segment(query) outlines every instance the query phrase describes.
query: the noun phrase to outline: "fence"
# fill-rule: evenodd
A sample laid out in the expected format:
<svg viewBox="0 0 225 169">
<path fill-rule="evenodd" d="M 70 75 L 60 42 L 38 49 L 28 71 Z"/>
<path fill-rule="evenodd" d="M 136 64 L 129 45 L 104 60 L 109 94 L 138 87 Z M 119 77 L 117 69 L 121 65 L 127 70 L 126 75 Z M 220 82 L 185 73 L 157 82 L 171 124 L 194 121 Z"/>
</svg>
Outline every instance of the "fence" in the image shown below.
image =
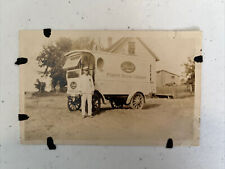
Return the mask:
<svg viewBox="0 0 225 169">
<path fill-rule="evenodd" d="M 193 93 L 188 89 L 186 85 L 177 85 L 175 86 L 169 86 L 157 87 L 156 90 L 156 96 L 160 96 L 176 98 L 182 98 L 186 97 L 193 96 Z"/>
</svg>

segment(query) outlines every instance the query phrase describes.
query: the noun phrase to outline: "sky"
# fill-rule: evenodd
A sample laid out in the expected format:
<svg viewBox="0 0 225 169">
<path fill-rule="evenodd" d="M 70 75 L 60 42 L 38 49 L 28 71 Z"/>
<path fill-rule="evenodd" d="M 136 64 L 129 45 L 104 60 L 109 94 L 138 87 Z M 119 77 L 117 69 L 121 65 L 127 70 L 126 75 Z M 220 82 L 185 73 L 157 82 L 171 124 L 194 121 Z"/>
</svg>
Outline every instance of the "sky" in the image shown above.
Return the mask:
<svg viewBox="0 0 225 169">
<path fill-rule="evenodd" d="M 43 70 L 38 65 L 36 58 L 40 53 L 44 45 L 49 45 L 47 44 L 53 43 L 57 40 L 62 37 L 66 37 L 72 40 L 76 40 L 80 37 L 86 37 L 86 36 L 101 40 L 101 44 L 105 47 L 109 46 L 108 45 L 107 38 L 112 36 L 112 41 L 113 43 L 122 37 L 140 37 L 145 43 L 157 56 L 161 60 L 156 63 L 156 71 L 163 69 L 176 74 L 182 75 L 184 71 L 184 67 L 183 64 L 187 62 L 187 58 L 196 56 L 200 55 L 201 43 L 201 33 L 194 31 L 183 31 L 179 32 L 171 31 L 67 31 L 52 31 L 50 38 L 46 38 L 43 34 L 42 30 L 25 30 L 19 32 L 19 49 L 20 57 L 24 57 L 28 58 L 28 62 L 23 68 L 23 76 L 25 83 L 24 82 L 25 91 L 35 91 L 34 84 L 37 78 L 41 76 L 37 71 Z M 47 82 L 47 84 L 50 83 L 49 79 L 42 78 L 42 80 Z M 50 89 L 50 85 L 47 85 L 47 90 Z"/>
</svg>

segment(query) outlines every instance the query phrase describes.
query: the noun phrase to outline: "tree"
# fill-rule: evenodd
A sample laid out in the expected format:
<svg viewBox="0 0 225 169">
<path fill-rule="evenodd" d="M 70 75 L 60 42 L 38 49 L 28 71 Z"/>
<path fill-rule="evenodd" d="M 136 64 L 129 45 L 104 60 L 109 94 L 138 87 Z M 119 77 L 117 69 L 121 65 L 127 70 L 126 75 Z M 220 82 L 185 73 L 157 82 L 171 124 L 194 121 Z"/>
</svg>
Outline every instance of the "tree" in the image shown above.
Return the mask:
<svg viewBox="0 0 225 169">
<path fill-rule="evenodd" d="M 35 85 L 34 83 L 35 87 L 36 88 L 37 88 L 39 92 L 43 93 L 45 91 L 46 83 L 44 82 L 40 82 L 39 78 L 38 80 L 37 78 Z"/>
<path fill-rule="evenodd" d="M 190 89 L 192 93 L 194 91 L 195 79 L 195 63 L 193 59 L 192 60 L 190 56 L 188 59 L 188 62 L 184 64 L 185 70 L 184 75 L 185 73 L 186 79 L 185 84 L 190 87 L 192 88 Z"/>
<path fill-rule="evenodd" d="M 72 42 L 70 39 L 66 38 L 61 38 L 54 44 L 50 44 L 46 46 L 43 46 L 43 50 L 41 52 L 39 56 L 37 56 L 38 65 L 45 68 L 43 72 L 41 72 L 42 76 L 48 76 L 52 78 L 52 85 L 54 90 L 56 86 L 58 81 L 59 81 L 60 87 L 61 90 L 66 84 L 66 79 L 65 70 L 63 70 L 63 66 L 65 63 L 66 59 L 64 55 L 66 52 L 70 51 L 72 46 Z"/>
<path fill-rule="evenodd" d="M 52 86 L 54 91 L 57 84 L 59 83 L 60 87 L 60 91 L 63 91 L 63 89 L 67 82 L 66 81 L 66 73 L 64 69 L 63 71 L 63 65 L 65 64 L 66 58 L 64 55 L 65 53 L 70 51 L 73 50 L 80 50 L 84 49 L 91 50 L 95 49 L 100 50 L 102 49 L 100 42 L 100 39 L 98 43 L 93 39 L 88 37 L 81 37 L 74 41 L 68 38 L 61 38 L 55 43 L 54 43 L 44 46 L 41 52 L 37 57 L 38 65 L 43 68 L 45 69 L 39 73 L 42 74 L 42 78 L 44 76 L 48 76 L 53 79 L 52 80 Z"/>
</svg>

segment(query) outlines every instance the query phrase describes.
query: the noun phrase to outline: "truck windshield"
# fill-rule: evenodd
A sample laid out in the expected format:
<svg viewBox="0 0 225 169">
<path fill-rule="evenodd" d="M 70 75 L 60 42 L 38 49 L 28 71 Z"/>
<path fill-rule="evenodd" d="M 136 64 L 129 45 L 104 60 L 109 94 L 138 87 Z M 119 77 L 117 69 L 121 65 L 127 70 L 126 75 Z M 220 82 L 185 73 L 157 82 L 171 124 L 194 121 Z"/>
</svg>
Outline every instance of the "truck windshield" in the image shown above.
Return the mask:
<svg viewBox="0 0 225 169">
<path fill-rule="evenodd" d="M 72 71 L 68 71 L 67 74 L 67 78 L 76 78 L 80 77 L 80 70 L 70 70 Z"/>
<path fill-rule="evenodd" d="M 87 67 L 92 70 L 95 68 L 95 59 L 93 55 L 91 53 L 87 52 L 75 52 L 73 53 L 72 53 L 66 56 L 67 58 L 65 63 L 63 67 L 63 69 L 68 70 L 72 70 L 80 68 L 82 69 L 83 67 Z"/>
</svg>

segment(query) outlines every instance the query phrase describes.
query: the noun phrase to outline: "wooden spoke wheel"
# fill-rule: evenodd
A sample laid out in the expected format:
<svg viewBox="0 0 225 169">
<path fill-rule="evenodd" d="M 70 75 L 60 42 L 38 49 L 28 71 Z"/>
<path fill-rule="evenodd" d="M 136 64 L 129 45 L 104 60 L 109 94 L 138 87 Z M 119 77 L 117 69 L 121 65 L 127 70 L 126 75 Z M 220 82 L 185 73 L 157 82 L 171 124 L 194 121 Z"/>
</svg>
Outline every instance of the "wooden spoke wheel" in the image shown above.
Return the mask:
<svg viewBox="0 0 225 169">
<path fill-rule="evenodd" d="M 136 93 L 131 100 L 131 101 L 130 105 L 132 109 L 142 109 L 144 105 L 144 96 L 140 93 Z"/>
<path fill-rule="evenodd" d="M 100 96 L 98 94 L 94 94 L 92 97 L 92 111 L 95 115 L 96 114 L 100 112 L 101 105 Z"/>
<path fill-rule="evenodd" d="M 80 96 L 76 96 L 74 97 L 70 96 L 69 95 L 67 104 L 69 111 L 75 111 L 80 109 L 81 105 L 81 97 Z"/>
</svg>

